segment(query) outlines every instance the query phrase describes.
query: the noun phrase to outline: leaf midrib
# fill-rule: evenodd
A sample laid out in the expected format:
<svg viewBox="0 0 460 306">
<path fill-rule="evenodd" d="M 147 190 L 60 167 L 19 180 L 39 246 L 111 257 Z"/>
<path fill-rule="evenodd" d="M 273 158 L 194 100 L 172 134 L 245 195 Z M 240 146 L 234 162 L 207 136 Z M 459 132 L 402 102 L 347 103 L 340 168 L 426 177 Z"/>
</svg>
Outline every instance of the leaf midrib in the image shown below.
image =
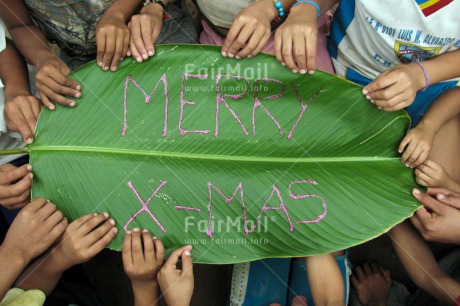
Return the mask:
<svg viewBox="0 0 460 306">
<path fill-rule="evenodd" d="M 174 158 L 209 160 L 238 161 L 251 162 L 291 163 L 295 162 L 308 163 L 341 162 L 361 162 L 366 161 L 371 162 L 400 160 L 400 157 L 381 157 L 377 156 L 369 157 L 364 156 L 350 157 L 272 157 L 250 156 L 224 155 L 196 154 L 178 152 L 165 152 L 123 149 L 91 147 L 56 146 L 47 146 L 45 147 L 35 146 L 32 148 L 24 148 L 31 153 L 35 151 L 57 151 L 80 152 L 101 153 L 112 154 L 129 155 L 152 156 Z"/>
</svg>

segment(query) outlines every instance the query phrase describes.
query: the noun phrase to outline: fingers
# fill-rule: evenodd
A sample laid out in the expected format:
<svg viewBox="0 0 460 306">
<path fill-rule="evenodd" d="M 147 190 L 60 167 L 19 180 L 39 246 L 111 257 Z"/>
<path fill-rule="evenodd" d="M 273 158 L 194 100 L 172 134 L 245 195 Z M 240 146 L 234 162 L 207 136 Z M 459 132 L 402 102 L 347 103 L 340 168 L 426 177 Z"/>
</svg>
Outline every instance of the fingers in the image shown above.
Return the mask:
<svg viewBox="0 0 460 306">
<path fill-rule="evenodd" d="M 405 148 L 411 141 L 413 136 L 411 135 L 413 134 L 407 134 L 403 139 L 400 144 L 398 148 L 398 152 L 401 153 L 403 152 Z M 401 159 L 404 162 L 406 162 L 407 158 L 403 156 Z"/>
<path fill-rule="evenodd" d="M 356 274 L 352 274 L 350 277 L 350 280 L 352 284 L 355 288 L 359 286 L 359 282 L 356 276 L 354 275 Z"/>
<path fill-rule="evenodd" d="M 74 221 L 70 223 L 69 228 L 69 230 L 74 230 L 78 229 L 78 228 L 89 220 L 98 215 L 97 213 L 93 213 L 91 214 L 83 215 Z"/>
<path fill-rule="evenodd" d="M 66 218 L 63 218 L 55 227 L 51 230 L 49 235 L 50 235 L 52 241 L 54 241 L 63 234 L 67 226 L 68 226 L 68 222 Z"/>
<path fill-rule="evenodd" d="M 359 266 L 355 269 L 355 273 L 357 277 L 358 281 L 362 281 L 365 277 L 365 275 L 362 268 Z"/>
<path fill-rule="evenodd" d="M 291 69 L 294 73 L 298 72 L 298 69 L 293 57 L 292 46 L 292 40 L 293 42 L 292 36 L 290 32 L 287 32 L 283 38 L 282 49 L 282 55 L 283 61 L 289 69 Z"/>
<path fill-rule="evenodd" d="M 163 267 L 163 269 L 166 269 L 175 270 L 176 268 L 177 263 L 182 254 L 185 250 L 191 251 L 192 247 L 191 245 L 187 245 L 173 251 L 166 262 Z"/>
<path fill-rule="evenodd" d="M 369 263 L 366 262 L 363 266 L 364 273 L 367 275 L 370 275 L 372 272 L 371 268 L 369 264 Z"/>
<path fill-rule="evenodd" d="M 133 265 L 139 265 L 143 264 L 144 260 L 144 257 L 142 249 L 141 234 L 139 228 L 134 228 L 132 231 L 132 242 L 131 240 L 132 246 L 131 244 L 132 255 Z"/>
<path fill-rule="evenodd" d="M 55 212 L 46 219 L 46 223 L 49 227 L 50 230 L 56 226 L 58 224 L 64 219 L 64 217 L 61 211 L 57 210 Z"/>
<path fill-rule="evenodd" d="M 93 257 L 100 252 L 111 243 L 116 236 L 118 232 L 117 228 L 113 226 L 115 224 L 114 223 L 110 225 L 112 226 L 107 226 L 107 230 L 105 234 L 94 243 L 90 248 L 90 256 Z"/>
<path fill-rule="evenodd" d="M 82 237 L 86 236 L 89 233 L 101 223 L 109 218 L 109 214 L 105 211 L 104 213 L 96 215 L 91 218 L 90 218 L 84 223 L 79 226 L 79 227 L 75 230 L 79 232 L 79 236 Z"/>
<path fill-rule="evenodd" d="M 235 21 L 232 25 L 226 37 L 226 39 L 222 48 L 222 55 L 225 57 L 229 56 L 227 57 L 233 58 L 235 55 L 239 50 L 239 47 L 236 51 L 232 51 L 238 46 L 242 47 L 241 46 L 246 42 L 249 37 L 248 33 L 246 32 L 247 37 L 243 40 L 244 37 L 239 35 L 242 30 L 244 26 L 244 24 L 240 22 Z M 236 41 L 238 37 L 240 40 L 239 44 Z M 232 49 L 230 48 L 233 47 Z"/>
<path fill-rule="evenodd" d="M 99 67 L 100 67 L 104 70 L 106 70 L 104 66 L 103 59 L 105 51 L 106 45 L 106 41 L 107 37 L 106 37 L 105 33 L 101 33 L 98 35 L 96 35 L 97 54 L 96 59 Z"/>
<path fill-rule="evenodd" d="M 132 237 L 131 233 L 132 233 L 129 229 L 125 234 L 123 242 L 122 254 L 123 264 L 124 268 L 125 266 L 125 271 L 130 269 L 133 265 L 132 252 L 131 248 L 132 242 Z"/>
<path fill-rule="evenodd" d="M 5 115 L 5 119 L 10 130 L 19 132 L 23 138 L 24 142 L 30 145 L 33 141 L 33 135 L 37 121 L 40 110 L 40 101 L 36 98 L 32 96 L 18 96 L 13 99 L 8 101 L 5 105 L 4 113 Z"/>
<path fill-rule="evenodd" d="M 284 57 L 283 59 L 282 52 L 282 48 L 283 40 L 284 38 L 279 30 L 275 32 L 274 47 L 275 55 L 278 61 L 284 66 L 285 66 Z"/>
<path fill-rule="evenodd" d="M 5 165 L 7 170 L 0 172 L 0 185 L 4 185 L 9 184 L 17 180 L 25 177 L 29 174 L 32 169 L 32 166 L 28 164 L 24 165 L 20 167 L 8 166 L 6 166 L 10 164 Z"/>
<path fill-rule="evenodd" d="M 106 222 L 94 229 L 88 234 L 86 236 L 84 239 L 88 242 L 88 245 L 92 245 L 96 243 L 98 241 L 112 229 L 115 225 L 115 220 L 111 219 L 106 221 Z"/>
<path fill-rule="evenodd" d="M 440 203 L 435 199 L 434 199 L 429 195 L 423 193 L 417 189 L 413 189 L 412 193 L 415 198 L 421 203 L 437 214 L 441 214 L 444 210 L 444 208 L 441 203 Z"/>
<path fill-rule="evenodd" d="M 37 212 L 38 211 L 47 204 L 47 201 L 45 199 L 41 198 L 37 198 L 37 199 L 30 201 L 32 202 L 23 209 L 24 210 L 29 210 L 33 212 Z"/>
<path fill-rule="evenodd" d="M 305 37 L 299 33 L 296 33 L 294 37 L 294 51 L 296 59 L 297 67 L 297 68 L 301 74 L 305 74 L 307 70 L 307 61 L 306 54 L 307 44 L 305 40 Z"/>
<path fill-rule="evenodd" d="M 48 201 L 47 201 L 44 206 L 41 207 L 37 212 L 37 216 L 39 220 L 45 220 L 50 216 L 57 210 L 56 206 L 52 203 Z"/>
<path fill-rule="evenodd" d="M 155 253 L 156 261 L 161 263 L 164 261 L 165 255 L 165 250 L 163 244 L 160 240 L 155 237 L 153 237 L 153 241 L 155 249 Z"/>
<path fill-rule="evenodd" d="M 239 59 L 241 58 L 238 54 L 241 48 L 247 43 L 249 44 L 249 40 L 252 35 L 256 33 L 254 33 L 254 28 L 248 25 L 247 25 L 242 28 L 242 29 L 238 35 L 229 47 L 228 52 L 228 56 L 232 58 L 233 57 Z M 251 44 L 250 50 L 252 49 L 253 50 L 257 44 L 256 42 L 260 41 L 260 37 L 255 37 L 254 41 L 256 41 Z"/>
<path fill-rule="evenodd" d="M 448 205 L 457 209 L 460 209 L 460 198 L 458 195 L 454 195 L 446 193 L 439 193 L 437 194 L 436 195 L 436 199 L 443 203 Z"/>
<path fill-rule="evenodd" d="M 193 277 L 193 264 L 191 256 L 191 251 L 192 247 L 190 246 L 191 247 L 187 247 L 183 250 L 181 258 L 182 258 L 182 270 L 181 275 L 188 275 Z"/>
<path fill-rule="evenodd" d="M 255 31 L 250 37 L 249 41 L 245 47 L 240 51 L 238 52 L 237 50 L 236 58 L 244 58 L 250 55 L 253 56 L 257 55 L 264 47 L 266 44 L 270 36 L 270 30 L 262 27 L 258 27 Z"/>
<path fill-rule="evenodd" d="M 149 231 L 145 228 L 142 232 L 142 238 L 144 254 L 144 260 L 148 263 L 154 264 L 156 261 L 155 251 L 154 246 L 153 239 L 150 235 Z"/>
</svg>

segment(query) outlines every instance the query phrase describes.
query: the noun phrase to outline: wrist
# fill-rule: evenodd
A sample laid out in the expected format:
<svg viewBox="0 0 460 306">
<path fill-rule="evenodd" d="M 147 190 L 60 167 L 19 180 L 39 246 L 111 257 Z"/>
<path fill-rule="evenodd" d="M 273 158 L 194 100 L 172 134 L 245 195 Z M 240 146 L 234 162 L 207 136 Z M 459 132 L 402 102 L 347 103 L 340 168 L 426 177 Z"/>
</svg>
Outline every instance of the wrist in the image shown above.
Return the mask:
<svg viewBox="0 0 460 306">
<path fill-rule="evenodd" d="M 422 62 L 418 61 L 414 61 L 416 62 L 412 62 L 417 66 L 418 66 L 419 71 L 418 78 L 418 90 L 425 91 L 430 84 L 430 78 Z"/>
<path fill-rule="evenodd" d="M 0 258 L 4 258 L 3 259 L 2 261 L 6 262 L 5 259 L 7 259 L 9 265 L 13 265 L 19 267 L 21 267 L 22 271 L 32 259 L 29 255 L 22 251 L 18 248 L 14 246 L 10 246 L 6 241 L 6 243 L 4 242 L 0 247 Z"/>
<path fill-rule="evenodd" d="M 143 7 L 140 12 L 142 14 L 146 14 L 163 16 L 163 15 L 165 12 L 163 6 L 158 3 L 153 2 Z"/>
<path fill-rule="evenodd" d="M 4 97 L 5 104 L 9 103 L 10 102 L 17 97 L 22 96 L 33 96 L 29 89 L 27 88 L 16 88 L 12 90 L 8 90 L 6 86 L 4 89 L 5 99 Z"/>
<path fill-rule="evenodd" d="M 53 269 L 58 273 L 62 273 L 68 269 L 75 265 L 65 259 L 68 258 L 61 249 L 59 245 L 49 250 L 48 261 L 52 263 Z"/>
<path fill-rule="evenodd" d="M 313 18 L 316 20 L 318 17 L 318 11 L 316 7 L 310 4 L 304 3 L 298 3 L 292 7 L 290 11 L 290 15 L 295 14 L 299 14 L 305 18 L 307 17 L 309 18 Z"/>
<path fill-rule="evenodd" d="M 255 4 L 259 4 L 260 8 L 264 10 L 270 21 L 272 21 L 280 17 L 279 12 L 279 11 L 275 6 L 275 5 L 274 1 L 270 0 L 259 0 L 253 3 Z M 281 2 L 282 4 L 282 1 L 278 1 Z"/>
</svg>

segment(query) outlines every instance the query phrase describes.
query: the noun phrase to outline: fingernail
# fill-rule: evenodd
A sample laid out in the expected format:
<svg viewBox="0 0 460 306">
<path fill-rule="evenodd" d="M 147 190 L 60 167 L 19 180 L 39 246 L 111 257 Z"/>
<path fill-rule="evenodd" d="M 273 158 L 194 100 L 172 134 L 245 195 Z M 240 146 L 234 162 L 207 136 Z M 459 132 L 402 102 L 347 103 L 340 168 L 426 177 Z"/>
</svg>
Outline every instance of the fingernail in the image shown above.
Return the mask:
<svg viewBox="0 0 460 306">
<path fill-rule="evenodd" d="M 129 230 L 125 233 L 128 235 L 131 235 L 131 230 Z"/>
<path fill-rule="evenodd" d="M 365 96 L 366 95 L 368 94 L 368 90 L 367 89 L 363 89 L 362 92 Z"/>
<path fill-rule="evenodd" d="M 439 200 L 443 200 L 447 197 L 443 194 L 438 194 L 437 197 Z"/>
<path fill-rule="evenodd" d="M 143 229 L 142 232 L 147 233 L 149 233 L 148 229 Z"/>
<path fill-rule="evenodd" d="M 369 95 L 364 96 L 367 98 L 365 99 L 371 100 L 371 96 Z"/>
<path fill-rule="evenodd" d="M 81 97 L 81 93 L 79 92 L 75 94 L 76 99 L 77 98 L 80 98 Z"/>
<path fill-rule="evenodd" d="M 407 163 L 404 164 L 406 165 L 404 166 L 409 167 L 409 164 Z"/>
<path fill-rule="evenodd" d="M 234 54 L 230 53 L 229 52 L 228 57 L 233 58 L 234 58 Z"/>
<path fill-rule="evenodd" d="M 238 55 L 234 58 L 239 59 L 240 59 L 240 55 L 239 57 Z"/>
<path fill-rule="evenodd" d="M 294 73 L 298 73 L 298 71 L 294 69 L 291 71 Z"/>
<path fill-rule="evenodd" d="M 118 230 L 116 227 L 112 229 L 112 230 L 115 235 L 118 231 Z"/>
<path fill-rule="evenodd" d="M 93 216 L 97 216 L 98 214 L 97 213 L 93 213 Z"/>
<path fill-rule="evenodd" d="M 148 52 L 149 56 L 153 56 L 154 54 L 154 52 L 152 51 L 150 51 Z"/>
<path fill-rule="evenodd" d="M 133 232 L 137 232 L 135 233 L 140 232 L 140 229 L 139 228 L 135 228 L 134 227 Z"/>
<path fill-rule="evenodd" d="M 113 227 L 115 224 L 115 220 L 111 219 L 110 218 L 109 222 Z"/>
<path fill-rule="evenodd" d="M 313 74 L 316 72 L 314 70 L 310 70 L 308 73 L 312 75 Z"/>
<path fill-rule="evenodd" d="M 76 89 L 79 90 L 81 90 L 81 85 L 77 85 Z"/>
<path fill-rule="evenodd" d="M 281 62 L 282 66 L 286 66 L 285 62 Z"/>
<path fill-rule="evenodd" d="M 124 59 L 124 57 L 123 57 L 119 59 L 121 60 L 119 61 L 123 61 Z"/>
<path fill-rule="evenodd" d="M 27 165 L 26 169 L 29 171 L 33 170 L 32 169 L 32 165 Z"/>
<path fill-rule="evenodd" d="M 189 256 L 191 255 L 190 251 L 186 250 L 184 251 L 184 255 Z"/>
<path fill-rule="evenodd" d="M 98 62 L 98 66 L 101 67 L 102 67 L 102 62 Z"/>
<path fill-rule="evenodd" d="M 413 189 L 413 191 L 412 191 L 415 196 L 418 196 L 422 193 L 417 189 Z"/>
<path fill-rule="evenodd" d="M 103 69 L 104 71 L 108 71 L 109 69 L 108 65 L 107 67 L 106 65 Z"/>
<path fill-rule="evenodd" d="M 378 107 L 379 110 L 382 110 L 382 107 Z"/>
<path fill-rule="evenodd" d="M 106 212 L 103 213 L 103 214 L 105 218 L 108 218 L 109 216 L 110 215 Z"/>
<path fill-rule="evenodd" d="M 111 67 L 111 69 L 112 71 L 116 71 L 117 70 L 117 66 L 115 66 Z"/>
<path fill-rule="evenodd" d="M 221 52 L 222 56 L 227 57 L 227 52 L 223 51 Z"/>
<path fill-rule="evenodd" d="M 373 104 L 375 104 L 375 101 L 372 99 L 370 99 L 370 102 Z"/>
<path fill-rule="evenodd" d="M 148 59 L 148 55 L 146 54 L 142 54 L 142 58 L 146 60 Z"/>
<path fill-rule="evenodd" d="M 72 102 L 70 103 L 69 104 L 70 107 L 75 107 L 76 105 L 76 103 L 74 102 Z"/>
<path fill-rule="evenodd" d="M 51 105 L 48 107 L 50 110 L 54 110 L 55 108 L 55 106 L 53 105 Z"/>
<path fill-rule="evenodd" d="M 152 239 L 154 240 L 159 239 L 155 236 L 153 236 Z"/>
<path fill-rule="evenodd" d="M 142 62 L 142 58 L 141 57 L 137 57 L 136 59 L 139 63 Z"/>
<path fill-rule="evenodd" d="M 26 141 L 27 144 L 31 144 L 33 141 L 33 139 L 32 138 L 28 138 Z"/>
<path fill-rule="evenodd" d="M 304 69 L 301 69 L 300 72 L 300 74 L 305 74 L 308 72 Z"/>
<path fill-rule="evenodd" d="M 30 180 L 31 179 L 33 179 L 33 173 L 29 173 Z"/>
<path fill-rule="evenodd" d="M 252 58 L 252 55 L 248 55 L 247 58 Z"/>
</svg>

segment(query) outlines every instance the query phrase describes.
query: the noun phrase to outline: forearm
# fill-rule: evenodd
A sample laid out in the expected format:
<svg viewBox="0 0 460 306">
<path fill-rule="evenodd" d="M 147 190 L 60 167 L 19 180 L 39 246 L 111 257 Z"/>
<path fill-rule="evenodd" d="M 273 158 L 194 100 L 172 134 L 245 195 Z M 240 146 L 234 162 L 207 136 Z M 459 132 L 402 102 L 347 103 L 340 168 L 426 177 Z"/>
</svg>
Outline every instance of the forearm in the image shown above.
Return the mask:
<svg viewBox="0 0 460 306">
<path fill-rule="evenodd" d="M 420 236 L 410 224 L 406 222 L 397 226 L 390 231 L 392 242 L 397 254 L 410 277 L 416 285 L 430 293 L 438 299 L 443 301 L 449 304 L 453 304 L 455 300 L 460 294 L 460 285 L 443 272 L 439 267 L 432 253 L 429 249 L 427 245 Z"/>
<path fill-rule="evenodd" d="M 423 65 L 430 79 L 430 84 L 434 84 L 454 78 L 460 77 L 460 65 L 457 64 L 460 62 L 460 49 L 444 53 L 432 59 L 422 62 Z"/>
<path fill-rule="evenodd" d="M 29 16 L 28 11 L 23 1 L 11 0 L 0 0 L 0 16 L 5 23 L 17 47 L 23 56 L 34 66 L 39 67 L 42 62 L 50 57 L 57 57 L 51 52 L 46 38 L 39 28 L 32 21 Z"/>
<path fill-rule="evenodd" d="M 158 306 L 159 304 L 159 287 L 157 283 L 155 282 L 154 284 L 146 285 L 136 285 L 134 284 L 132 285 L 134 297 L 134 306 Z"/>
<path fill-rule="evenodd" d="M 7 45 L 5 50 L 0 53 L 0 77 L 5 87 L 5 100 L 7 101 L 14 97 L 18 95 L 31 95 L 29 83 L 28 78 L 28 73 L 27 66 L 23 58 L 19 54 L 16 49 L 14 45 L 11 41 L 7 39 Z"/>
<path fill-rule="evenodd" d="M 66 269 L 64 268 L 56 261 L 55 256 L 52 251 L 50 251 L 32 265 L 23 273 L 21 275 L 16 284 L 20 288 L 24 290 L 38 289 L 44 292 L 47 296 L 53 291 L 60 279 L 63 273 Z"/>
<path fill-rule="evenodd" d="M 325 254 L 308 257 L 306 260 L 307 264 L 308 276 L 313 297 L 316 305 L 339 305 L 344 306 L 344 285 L 341 273 L 333 254 Z M 326 278 L 323 276 L 325 275 L 329 276 Z"/>
<path fill-rule="evenodd" d="M 142 2 L 142 0 L 127 1 L 125 0 L 117 0 L 113 2 L 113 4 L 107 10 L 102 17 L 102 18 L 111 16 L 119 19 L 123 21 L 124 23 L 128 23 L 132 16 L 137 10 Z"/>
<path fill-rule="evenodd" d="M 2 245 L 0 248 L 0 269 L 1 273 L 0 288 L 0 301 L 2 300 L 8 291 L 12 286 L 19 275 L 26 266 L 28 261 L 26 261 L 16 254 L 12 253 L 8 248 Z"/>
<path fill-rule="evenodd" d="M 419 124 L 423 126 L 428 128 L 436 133 L 444 124 L 454 118 L 458 117 L 460 114 L 460 88 L 454 88 L 442 94 L 430 107 L 426 114 L 422 118 Z"/>
</svg>

